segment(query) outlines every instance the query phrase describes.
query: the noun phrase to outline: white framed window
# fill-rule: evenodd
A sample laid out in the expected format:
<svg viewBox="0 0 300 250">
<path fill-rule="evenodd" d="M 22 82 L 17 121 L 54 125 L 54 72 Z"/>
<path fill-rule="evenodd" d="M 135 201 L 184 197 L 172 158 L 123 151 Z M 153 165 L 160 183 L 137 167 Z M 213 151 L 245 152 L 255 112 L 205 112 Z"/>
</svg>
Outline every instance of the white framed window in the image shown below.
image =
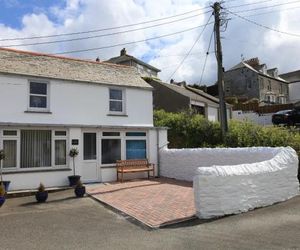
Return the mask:
<svg viewBox="0 0 300 250">
<path fill-rule="evenodd" d="M 3 139 L 2 142 L 2 147 L 4 151 L 5 157 L 3 161 L 3 169 L 13 169 L 17 168 L 18 164 L 18 158 L 19 138 L 19 134 L 17 130 L 9 129 L 4 129 L 2 132 Z"/>
<path fill-rule="evenodd" d="M 118 131 L 103 131 L 102 133 L 101 146 L 101 164 L 115 164 L 118 159 L 119 161 L 122 157 L 122 133 Z"/>
<path fill-rule="evenodd" d="M 54 158 L 53 163 L 54 161 L 55 166 L 66 166 L 67 164 L 67 131 L 63 130 L 55 130 L 53 133 L 53 138 L 54 143 L 53 144 Z"/>
<path fill-rule="evenodd" d="M 142 131 L 131 131 L 125 133 L 126 137 L 125 139 L 126 141 L 126 145 L 125 143 L 126 149 L 126 155 L 125 153 L 126 159 L 146 159 L 148 154 L 147 155 L 147 150 L 148 146 L 147 145 L 147 141 L 146 132 Z"/>
<path fill-rule="evenodd" d="M 29 81 L 29 91 L 28 110 L 33 111 L 49 111 L 49 84 L 48 82 L 36 81 Z"/>
<path fill-rule="evenodd" d="M 109 113 L 114 114 L 125 114 L 125 89 L 111 88 L 109 90 Z"/>
</svg>

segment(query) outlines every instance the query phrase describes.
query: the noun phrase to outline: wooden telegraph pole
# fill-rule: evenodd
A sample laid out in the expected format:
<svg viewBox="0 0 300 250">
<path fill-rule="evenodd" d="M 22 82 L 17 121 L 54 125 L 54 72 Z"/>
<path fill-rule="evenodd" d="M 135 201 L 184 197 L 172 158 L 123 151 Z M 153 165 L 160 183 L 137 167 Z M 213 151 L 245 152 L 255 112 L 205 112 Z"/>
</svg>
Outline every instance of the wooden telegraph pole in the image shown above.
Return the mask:
<svg viewBox="0 0 300 250">
<path fill-rule="evenodd" d="M 216 53 L 217 62 L 218 66 L 218 83 L 219 101 L 220 119 L 222 134 L 223 139 L 228 130 L 227 117 L 226 107 L 224 93 L 224 75 L 222 62 L 223 60 L 222 55 L 222 51 L 220 35 L 220 13 L 221 7 L 219 2 L 215 2 L 213 6 L 214 11 L 215 23 L 214 31 L 215 31 Z"/>
</svg>

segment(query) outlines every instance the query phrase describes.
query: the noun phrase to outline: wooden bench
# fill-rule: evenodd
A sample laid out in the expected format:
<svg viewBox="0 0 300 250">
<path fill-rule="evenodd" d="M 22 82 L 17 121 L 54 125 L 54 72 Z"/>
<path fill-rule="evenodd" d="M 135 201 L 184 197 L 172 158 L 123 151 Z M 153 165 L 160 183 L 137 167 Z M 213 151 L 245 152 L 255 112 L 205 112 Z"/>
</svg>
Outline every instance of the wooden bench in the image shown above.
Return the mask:
<svg viewBox="0 0 300 250">
<path fill-rule="evenodd" d="M 133 159 L 131 160 L 119 160 L 116 162 L 117 172 L 117 181 L 119 181 L 119 172 L 121 175 L 121 182 L 123 182 L 123 177 L 124 173 L 129 173 L 144 172 L 148 172 L 148 180 L 150 176 L 150 172 L 152 172 L 152 176 L 155 177 L 155 171 L 154 164 L 149 163 L 147 159 Z"/>
</svg>

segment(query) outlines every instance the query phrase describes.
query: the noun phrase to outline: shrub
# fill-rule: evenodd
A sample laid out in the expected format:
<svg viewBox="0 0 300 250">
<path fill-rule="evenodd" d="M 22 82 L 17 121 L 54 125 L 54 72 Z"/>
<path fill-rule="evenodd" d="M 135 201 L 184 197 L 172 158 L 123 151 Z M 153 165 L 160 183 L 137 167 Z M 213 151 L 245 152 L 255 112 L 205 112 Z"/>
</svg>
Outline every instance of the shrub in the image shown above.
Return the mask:
<svg viewBox="0 0 300 250">
<path fill-rule="evenodd" d="M 44 192 L 45 191 L 45 187 L 41 182 L 38 188 L 38 192 Z"/>
</svg>

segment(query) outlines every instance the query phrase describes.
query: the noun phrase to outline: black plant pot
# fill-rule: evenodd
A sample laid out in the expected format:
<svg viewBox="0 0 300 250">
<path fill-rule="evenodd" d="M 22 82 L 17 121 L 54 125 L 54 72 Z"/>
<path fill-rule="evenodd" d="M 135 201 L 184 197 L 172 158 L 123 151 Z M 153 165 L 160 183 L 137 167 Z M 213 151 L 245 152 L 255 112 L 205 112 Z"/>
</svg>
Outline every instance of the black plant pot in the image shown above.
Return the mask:
<svg viewBox="0 0 300 250">
<path fill-rule="evenodd" d="M 6 199 L 5 196 L 0 196 L 0 207 L 2 207 L 2 206 L 5 202 Z"/>
<path fill-rule="evenodd" d="M 69 185 L 70 187 L 75 186 L 76 186 L 81 177 L 82 176 L 76 175 L 71 175 L 73 176 L 68 176 L 69 181 Z"/>
<path fill-rule="evenodd" d="M 35 196 L 36 196 L 36 198 L 37 202 L 42 203 L 46 201 L 48 197 L 48 192 L 46 191 L 40 192 L 38 191 Z"/>
<path fill-rule="evenodd" d="M 0 180 L 0 185 L 3 183 L 6 193 L 7 192 L 9 188 L 10 182 L 11 181 L 5 181 L 1 182 Z"/>
<path fill-rule="evenodd" d="M 82 187 L 76 187 L 74 191 L 77 198 L 78 197 L 83 197 L 86 191 L 85 186 L 80 186 Z"/>
</svg>

